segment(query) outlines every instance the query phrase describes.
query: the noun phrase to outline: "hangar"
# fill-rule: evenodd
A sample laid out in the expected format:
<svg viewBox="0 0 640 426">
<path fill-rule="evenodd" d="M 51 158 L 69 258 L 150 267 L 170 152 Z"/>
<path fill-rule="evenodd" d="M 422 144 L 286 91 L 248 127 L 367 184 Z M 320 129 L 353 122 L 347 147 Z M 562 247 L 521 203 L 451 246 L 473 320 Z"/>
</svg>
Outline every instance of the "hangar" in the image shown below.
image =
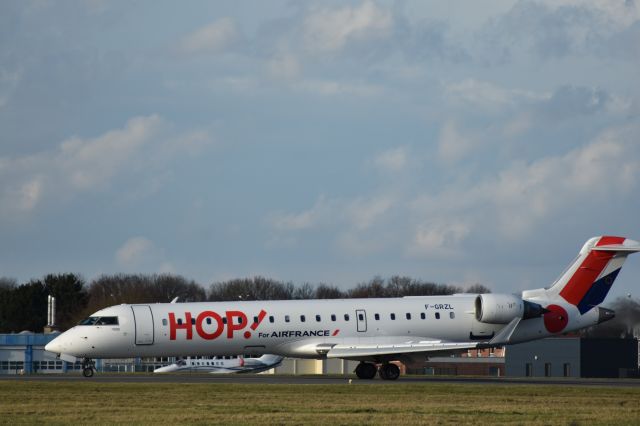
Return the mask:
<svg viewBox="0 0 640 426">
<path fill-rule="evenodd" d="M 638 339 L 559 337 L 554 337 L 519 344 L 508 347 L 505 360 L 506 375 L 513 377 L 579 377 L 600 378 L 637 377 L 639 361 L 638 354 Z"/>
</svg>

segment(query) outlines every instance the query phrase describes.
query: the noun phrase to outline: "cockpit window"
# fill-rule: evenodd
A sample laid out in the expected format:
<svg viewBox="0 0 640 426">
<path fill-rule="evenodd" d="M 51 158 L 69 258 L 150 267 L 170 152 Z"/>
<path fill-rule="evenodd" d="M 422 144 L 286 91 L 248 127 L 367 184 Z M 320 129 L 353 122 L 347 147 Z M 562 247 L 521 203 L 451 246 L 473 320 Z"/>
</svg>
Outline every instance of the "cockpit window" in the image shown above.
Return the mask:
<svg viewBox="0 0 640 426">
<path fill-rule="evenodd" d="M 115 317 L 100 317 L 98 321 L 97 320 L 96 325 L 118 325 L 118 317 L 113 316 Z"/>
<path fill-rule="evenodd" d="M 85 319 L 80 321 L 78 324 L 79 325 L 94 325 L 95 323 L 99 318 L 100 317 L 89 317 Z"/>
<path fill-rule="evenodd" d="M 78 325 L 118 325 L 118 316 L 112 317 L 89 317 L 81 321 L 80 321 Z"/>
</svg>

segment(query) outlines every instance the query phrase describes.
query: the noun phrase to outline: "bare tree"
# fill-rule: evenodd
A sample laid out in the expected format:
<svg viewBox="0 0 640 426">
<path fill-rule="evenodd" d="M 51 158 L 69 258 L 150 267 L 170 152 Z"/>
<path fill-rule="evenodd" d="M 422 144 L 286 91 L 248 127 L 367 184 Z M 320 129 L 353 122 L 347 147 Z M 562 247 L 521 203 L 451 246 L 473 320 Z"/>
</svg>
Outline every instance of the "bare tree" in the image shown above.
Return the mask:
<svg viewBox="0 0 640 426">
<path fill-rule="evenodd" d="M 286 283 L 262 277 L 235 279 L 223 282 L 216 282 L 210 285 L 207 299 L 211 301 L 252 300 L 285 300 L 293 298 L 294 288 L 293 283 Z"/>
<path fill-rule="evenodd" d="M 313 285 L 309 283 L 304 283 L 300 286 L 295 288 L 293 295 L 293 299 L 313 299 L 315 295 L 315 290 Z"/>
<path fill-rule="evenodd" d="M 471 285 L 466 289 L 465 293 L 482 294 L 492 293 L 491 292 L 491 290 L 487 287 L 479 283 L 478 283 Z"/>
<path fill-rule="evenodd" d="M 345 298 L 345 294 L 339 289 L 335 286 L 330 285 L 322 283 L 316 286 L 315 291 L 315 299 L 338 299 Z"/>
</svg>

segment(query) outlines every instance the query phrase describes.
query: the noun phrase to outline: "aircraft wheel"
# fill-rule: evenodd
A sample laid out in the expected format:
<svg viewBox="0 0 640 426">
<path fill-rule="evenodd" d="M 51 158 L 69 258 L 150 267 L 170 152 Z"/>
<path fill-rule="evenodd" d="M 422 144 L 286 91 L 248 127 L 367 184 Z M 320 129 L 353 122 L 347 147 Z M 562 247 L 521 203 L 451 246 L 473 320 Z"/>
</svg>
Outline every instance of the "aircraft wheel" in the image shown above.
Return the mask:
<svg viewBox="0 0 640 426">
<path fill-rule="evenodd" d="M 86 377 L 92 377 L 94 373 L 93 368 L 91 367 L 85 367 L 83 370 L 83 376 Z"/>
<path fill-rule="evenodd" d="M 389 364 L 384 364 L 380 367 L 379 372 L 380 377 L 385 380 L 397 380 L 400 375 L 400 370 L 398 366 L 392 363 L 387 363 Z"/>
<path fill-rule="evenodd" d="M 377 370 L 375 365 L 370 363 L 360 362 L 354 371 L 359 379 L 372 379 L 375 377 Z"/>
</svg>

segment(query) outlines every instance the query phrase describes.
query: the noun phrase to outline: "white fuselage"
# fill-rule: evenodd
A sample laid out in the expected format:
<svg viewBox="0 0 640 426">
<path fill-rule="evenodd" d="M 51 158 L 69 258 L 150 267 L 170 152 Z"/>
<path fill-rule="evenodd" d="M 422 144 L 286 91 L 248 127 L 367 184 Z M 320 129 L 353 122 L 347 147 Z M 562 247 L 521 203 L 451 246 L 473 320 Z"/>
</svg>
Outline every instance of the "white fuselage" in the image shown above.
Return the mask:
<svg viewBox="0 0 640 426">
<path fill-rule="evenodd" d="M 640 251 L 640 243 L 623 237 L 602 236 L 589 239 L 582 247 L 578 256 L 551 287 L 526 291 L 521 294 L 474 294 L 365 299 L 167 303 L 112 306 L 99 311 L 50 342 L 45 349 L 61 356 L 85 358 L 83 374 L 92 375 L 90 359 L 143 356 L 266 354 L 305 358 L 337 358 L 363 361 L 355 371 L 359 378 L 372 378 L 377 372 L 372 363 L 382 363 L 380 374 L 384 379 L 396 379 L 400 372 L 389 361 L 411 359 L 415 355 L 517 343 L 573 331 L 600 323 L 613 317 L 613 311 L 600 307 L 628 255 Z"/>
<path fill-rule="evenodd" d="M 487 324 L 476 320 L 474 302 L 477 295 L 444 296 L 371 299 L 310 300 L 222 302 L 164 303 L 144 305 L 117 305 L 96 312 L 91 318 L 117 319 L 117 324 L 106 324 L 77 325 L 48 344 L 46 350 L 86 358 L 107 358 L 112 357 L 201 355 L 270 354 L 306 358 L 321 358 L 332 347 L 420 342 L 427 341 L 460 342 L 488 342 L 506 324 Z M 545 328 L 541 317 L 528 320 L 524 334 L 517 338 L 521 341 L 551 335 Z M 584 327 L 586 318 L 568 326 L 563 331 Z M 588 321 L 595 324 L 597 319 L 589 317 Z"/>
</svg>

